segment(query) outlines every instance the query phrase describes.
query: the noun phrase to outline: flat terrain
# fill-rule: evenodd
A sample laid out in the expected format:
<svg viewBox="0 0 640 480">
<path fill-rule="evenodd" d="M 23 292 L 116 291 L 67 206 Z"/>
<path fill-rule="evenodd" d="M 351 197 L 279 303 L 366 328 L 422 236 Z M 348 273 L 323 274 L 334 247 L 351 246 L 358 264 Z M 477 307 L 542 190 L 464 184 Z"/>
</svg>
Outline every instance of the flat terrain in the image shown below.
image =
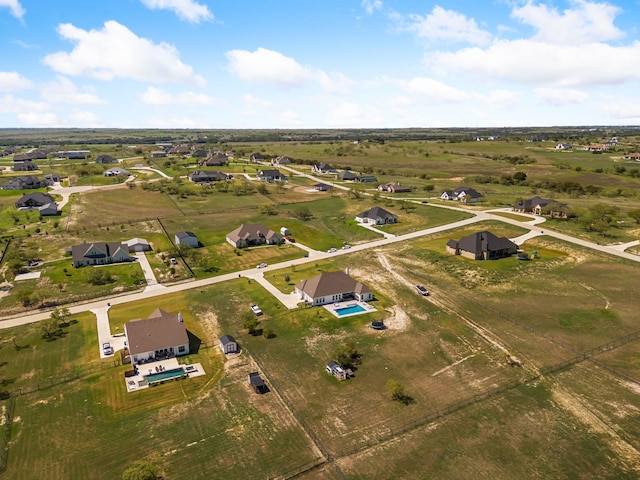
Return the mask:
<svg viewBox="0 0 640 480">
<path fill-rule="evenodd" d="M 88 312 L 70 315 L 58 334 L 48 339 L 38 323 L 0 330 L 0 413 L 7 449 L 0 450 L 6 479 L 114 479 L 138 458 L 156 462 L 167 480 L 180 478 L 437 479 L 640 479 L 640 328 L 637 323 L 637 299 L 640 294 L 640 264 L 541 234 L 519 245 L 530 260 L 475 261 L 445 253 L 446 242 L 484 229 L 513 239 L 529 232 L 523 215 L 500 211 L 489 220 L 380 247 L 358 250 L 383 235 L 356 225 L 354 215 L 377 204 L 399 215 L 399 223 L 379 228 L 385 235 L 400 235 L 469 218 L 477 211 L 514 204 L 515 199 L 538 195 L 569 204 L 579 216 L 550 220 L 534 227 L 606 244 L 636 240 L 639 230 L 632 213 L 640 204 L 634 165 L 622 160 L 623 150 L 597 155 L 581 150 L 556 152 L 555 141 L 460 141 L 452 138 L 446 141 L 326 142 L 287 141 L 243 142 L 233 146 L 244 154 L 224 168 L 246 183 L 200 188 L 183 179 L 163 181 L 156 173 L 134 187 L 96 189 L 74 194 L 64 215 L 43 222 L 32 213 L 12 211 L 17 194 L 0 193 L 0 225 L 7 225 L 7 256 L 0 269 L 11 289 L 0 291 L 2 315 L 43 307 L 59 297 L 61 303 L 144 288 L 138 263 L 105 267 L 114 274 L 108 286 L 90 286 L 85 277 L 90 269 L 72 269 L 65 247 L 84 241 L 147 238 L 155 248 L 146 255 L 159 282 L 166 285 L 233 274 L 230 280 L 144 300 L 113 305 L 109 312 L 111 332 L 120 333 L 128 320 L 147 317 L 156 307 L 183 315 L 194 349 L 181 363 L 200 363 L 207 374 L 127 394 L 120 355 L 100 360 L 96 317 Z M 346 271 L 373 291 L 375 312 L 338 319 L 322 307 L 288 309 L 258 282 L 232 273 L 244 269 L 260 274 L 278 290 L 288 295 L 299 281 L 327 271 Z M 259 183 L 245 178 L 260 167 L 243 161 L 253 151 L 290 156 L 299 172 L 311 174 L 310 163 L 321 160 L 415 188 L 408 194 L 383 196 L 370 184 L 343 183 L 331 193 L 309 191 L 316 180 L 294 175 L 286 186 L 269 184 L 261 194 Z M 257 222 L 275 230 L 288 226 L 298 244 L 235 250 L 224 237 L 240 224 Z M 325 366 L 346 343 L 358 351 L 353 378 L 342 382 L 326 373 Z M 480 190 L 486 199 L 476 206 L 437 200 L 441 191 L 464 184 Z M 171 176 L 185 176 L 195 162 L 187 157 L 148 162 L 143 150 L 130 164 L 147 163 Z M 599 203 L 617 207 L 608 229 L 597 231 L 578 219 Z M 202 247 L 179 256 L 172 237 L 180 229 L 196 232 Z M 13 266 L 37 257 L 41 279 L 14 283 Z M 550 180 L 602 187 L 596 193 L 571 193 L 543 182 Z M 223 355 L 217 345 L 220 335 L 233 334 L 242 349 L 238 355 Z M 258 396 L 248 385 L 247 374 L 256 370 L 265 378 L 269 392 Z M 250 335 L 244 325 L 253 303 L 262 309 L 256 334 Z M 403 384 L 404 402 L 392 400 L 385 386 L 390 379 Z M 316 253 L 345 244 L 357 247 L 339 257 Z M 525 171 L 530 184 L 507 184 L 506 176 Z M 98 151 L 123 157 L 125 152 L 105 144 Z M 309 262 L 294 266 L 307 252 L 298 245 L 313 249 Z M 414 287 L 425 284 L 431 294 L 423 298 Z M 90 182 L 75 165 L 67 172 Z M 371 321 L 384 321 L 386 330 L 370 328 Z M 254 269 L 261 261 L 276 266 L 266 270 Z"/>
</svg>

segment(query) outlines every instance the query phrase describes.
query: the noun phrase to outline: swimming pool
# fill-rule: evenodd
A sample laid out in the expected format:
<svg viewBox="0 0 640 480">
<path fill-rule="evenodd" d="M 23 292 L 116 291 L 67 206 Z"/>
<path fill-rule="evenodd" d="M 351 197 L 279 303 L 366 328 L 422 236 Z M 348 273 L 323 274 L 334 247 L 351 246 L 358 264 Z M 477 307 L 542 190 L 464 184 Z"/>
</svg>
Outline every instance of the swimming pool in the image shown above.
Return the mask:
<svg viewBox="0 0 640 480">
<path fill-rule="evenodd" d="M 147 375 L 145 377 L 149 384 L 153 384 L 167 380 L 178 378 L 186 376 L 186 372 L 181 368 L 176 369 L 168 370 L 158 373 Z"/>
<path fill-rule="evenodd" d="M 339 316 L 343 316 L 357 313 L 361 313 L 366 311 L 366 309 L 361 306 L 357 304 L 354 304 L 349 306 L 335 309 L 334 312 Z"/>
</svg>

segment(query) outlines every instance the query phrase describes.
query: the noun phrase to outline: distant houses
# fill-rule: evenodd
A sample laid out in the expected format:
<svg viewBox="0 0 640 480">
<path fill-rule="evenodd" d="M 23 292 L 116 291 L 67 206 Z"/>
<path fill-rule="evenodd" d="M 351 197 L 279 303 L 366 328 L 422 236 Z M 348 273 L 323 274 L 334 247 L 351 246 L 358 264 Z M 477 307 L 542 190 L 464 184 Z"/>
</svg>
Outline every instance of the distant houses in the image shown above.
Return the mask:
<svg viewBox="0 0 640 480">
<path fill-rule="evenodd" d="M 261 170 L 257 173 L 257 179 L 260 180 L 269 182 L 280 181 L 286 181 L 286 176 L 276 169 L 267 169 Z"/>
<path fill-rule="evenodd" d="M 107 155 L 101 155 L 96 158 L 95 163 L 98 164 L 112 164 L 119 163 L 117 159 L 111 156 Z"/>
<path fill-rule="evenodd" d="M 369 301 L 373 299 L 373 295 L 370 289 L 365 285 L 357 281 L 342 271 L 336 271 L 332 272 L 324 272 L 310 279 L 299 282 L 295 287 L 295 292 L 303 300 L 307 303 L 313 305 L 322 305 L 350 299 L 354 299 L 360 301 Z"/>
<path fill-rule="evenodd" d="M 35 193 L 24 194 L 15 204 L 16 208 L 23 210 L 38 210 L 41 216 L 51 216 L 60 214 L 57 204 L 51 195 L 39 192 L 33 192 Z"/>
<path fill-rule="evenodd" d="M 312 172 L 322 174 L 336 174 L 337 170 L 333 167 L 330 165 L 326 163 L 320 163 L 312 166 Z"/>
<path fill-rule="evenodd" d="M 75 267 L 79 267 L 95 265 L 104 265 L 131 261 L 132 259 L 129 254 L 129 249 L 127 244 L 119 242 L 94 242 L 92 243 L 86 243 L 72 246 L 71 250 L 73 265 Z"/>
<path fill-rule="evenodd" d="M 464 256 L 464 257 L 476 260 L 489 260 L 507 257 L 517 252 L 518 246 L 510 240 L 504 237 L 498 237 L 492 233 L 486 230 L 463 237 L 459 240 L 449 240 L 446 245 L 446 251 L 451 254 Z"/>
<path fill-rule="evenodd" d="M 203 166 L 223 166 L 227 164 L 229 160 L 228 155 L 222 152 L 216 152 L 211 154 L 210 154 L 203 159 L 198 162 L 198 165 Z"/>
<path fill-rule="evenodd" d="M 279 234 L 261 224 L 242 224 L 226 236 L 227 242 L 236 248 L 245 248 L 253 246 L 266 245 L 275 245 L 280 243 L 283 241 L 283 237 Z"/>
<path fill-rule="evenodd" d="M 410 192 L 412 191 L 411 187 L 401 185 L 399 182 L 389 182 L 391 183 L 382 184 L 377 187 L 378 191 L 392 193 L 399 193 Z"/>
<path fill-rule="evenodd" d="M 547 211 L 552 217 L 557 216 L 561 217 L 566 216 L 567 205 L 566 205 L 551 199 L 546 199 L 536 196 L 529 199 L 519 201 L 514 205 L 513 210 L 519 213 L 529 213 L 537 215 L 544 215 Z"/>
<path fill-rule="evenodd" d="M 38 177 L 31 175 L 10 178 L 9 180 L 0 185 L 0 188 L 7 190 L 12 190 L 35 189 L 43 188 L 49 186 L 51 183 L 45 179 L 39 179 Z"/>
</svg>

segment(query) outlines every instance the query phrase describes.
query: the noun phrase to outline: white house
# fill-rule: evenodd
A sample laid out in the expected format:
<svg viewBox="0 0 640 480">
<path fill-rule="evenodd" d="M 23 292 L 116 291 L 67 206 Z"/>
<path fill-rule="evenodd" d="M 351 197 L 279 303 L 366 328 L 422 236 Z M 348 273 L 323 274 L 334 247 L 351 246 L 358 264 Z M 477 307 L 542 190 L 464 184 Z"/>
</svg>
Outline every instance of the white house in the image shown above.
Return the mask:
<svg viewBox="0 0 640 480">
<path fill-rule="evenodd" d="M 355 299 L 361 301 L 369 301 L 373 299 L 373 295 L 370 289 L 365 285 L 357 281 L 342 271 L 336 271 L 334 272 L 324 272 L 310 279 L 299 282 L 295 287 L 295 293 L 299 295 L 301 299 L 310 304 L 315 305 L 321 305 L 351 299 Z"/>
<path fill-rule="evenodd" d="M 372 208 L 360 213 L 355 217 L 355 221 L 359 223 L 379 225 L 389 224 L 393 223 L 397 223 L 398 217 L 394 214 L 380 207 L 374 207 Z"/>
<path fill-rule="evenodd" d="M 219 338 L 219 345 L 221 350 L 224 354 L 235 353 L 238 351 L 238 345 L 235 339 L 230 335 L 225 335 Z"/>
<path fill-rule="evenodd" d="M 132 259 L 129 255 L 129 248 L 125 243 L 115 242 L 95 242 L 91 243 L 87 243 L 72 246 L 71 250 L 74 267 L 79 267 L 91 265 L 103 265 L 131 261 Z"/>
<path fill-rule="evenodd" d="M 124 327 L 128 350 L 133 365 L 156 360 L 189 354 L 189 338 L 180 313 L 172 314 L 158 308 L 145 320 L 134 320 L 126 323 Z"/>
</svg>

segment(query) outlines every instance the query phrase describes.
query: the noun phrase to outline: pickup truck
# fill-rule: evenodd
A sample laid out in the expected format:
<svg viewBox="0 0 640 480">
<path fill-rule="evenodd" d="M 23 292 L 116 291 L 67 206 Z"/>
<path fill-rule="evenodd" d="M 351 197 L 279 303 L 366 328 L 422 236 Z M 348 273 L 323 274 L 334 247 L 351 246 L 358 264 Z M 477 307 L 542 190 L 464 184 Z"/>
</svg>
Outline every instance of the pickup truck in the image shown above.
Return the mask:
<svg viewBox="0 0 640 480">
<path fill-rule="evenodd" d="M 419 293 L 424 296 L 428 296 L 429 294 L 429 292 L 424 286 L 420 285 L 416 285 L 415 287 L 418 292 Z"/>
<path fill-rule="evenodd" d="M 258 315 L 258 316 L 263 314 L 262 310 L 257 305 L 253 304 L 250 307 L 254 314 Z"/>
</svg>

